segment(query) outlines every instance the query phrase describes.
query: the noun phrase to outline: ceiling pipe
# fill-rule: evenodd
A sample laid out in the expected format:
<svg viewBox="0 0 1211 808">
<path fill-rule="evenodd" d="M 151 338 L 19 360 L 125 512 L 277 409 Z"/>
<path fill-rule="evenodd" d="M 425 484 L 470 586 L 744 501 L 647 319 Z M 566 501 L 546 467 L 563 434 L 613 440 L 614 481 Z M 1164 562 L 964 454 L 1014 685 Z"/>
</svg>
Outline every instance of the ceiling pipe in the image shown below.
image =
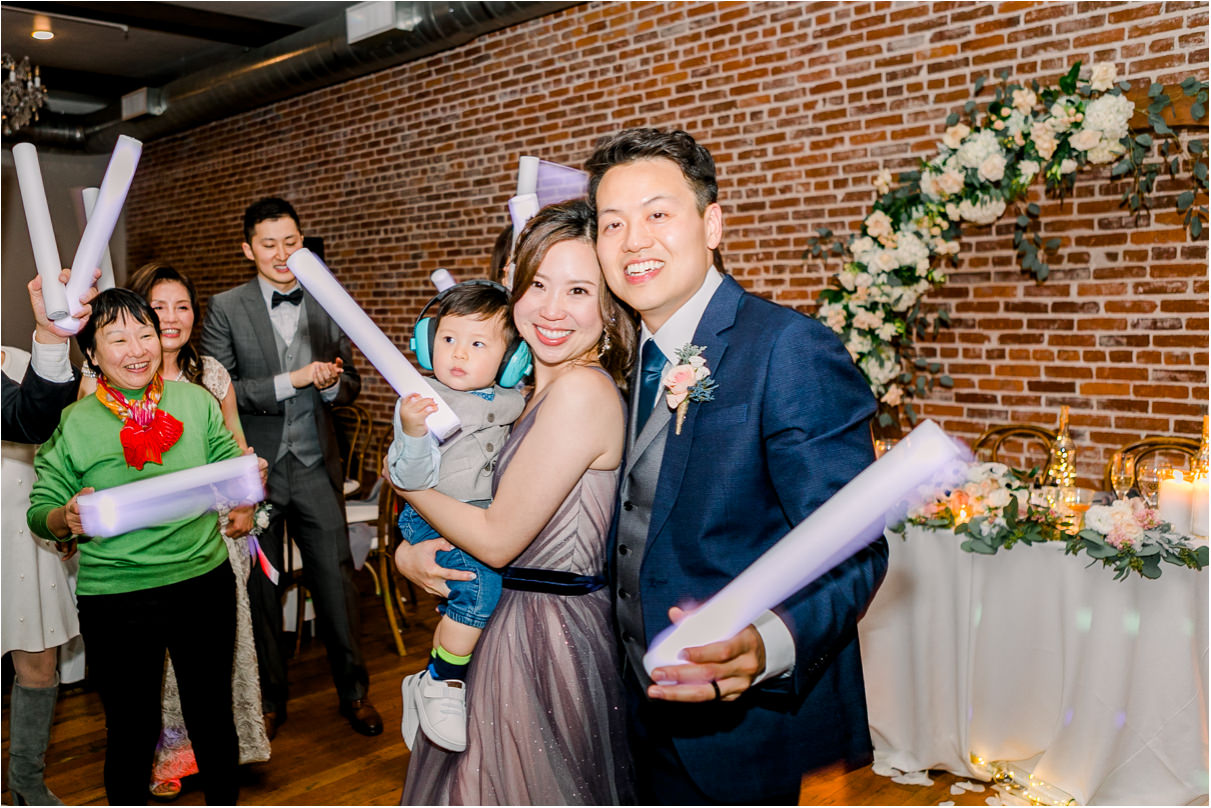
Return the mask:
<svg viewBox="0 0 1211 808">
<path fill-rule="evenodd" d="M 256 108 L 462 45 L 479 36 L 574 6 L 580 2 L 406 2 L 397 5 L 408 7 L 402 17 L 417 20 L 412 29 L 390 32 L 365 44 L 351 45 L 347 42 L 344 14 L 295 33 L 239 57 L 167 83 L 161 87 L 167 110 L 160 115 L 122 122 L 120 102 L 87 116 L 45 115 L 39 123 L 22 130 L 12 141 L 28 140 L 37 144 L 102 153 L 110 151 L 122 133 L 146 142 Z"/>
</svg>

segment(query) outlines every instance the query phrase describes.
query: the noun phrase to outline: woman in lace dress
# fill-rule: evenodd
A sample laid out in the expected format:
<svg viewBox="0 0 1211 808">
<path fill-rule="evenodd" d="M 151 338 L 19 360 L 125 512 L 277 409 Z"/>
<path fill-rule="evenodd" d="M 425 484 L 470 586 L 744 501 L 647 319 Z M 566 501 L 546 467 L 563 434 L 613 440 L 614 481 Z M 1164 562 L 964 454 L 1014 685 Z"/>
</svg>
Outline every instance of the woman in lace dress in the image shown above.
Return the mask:
<svg viewBox="0 0 1211 808">
<path fill-rule="evenodd" d="M 129 278 L 129 287 L 149 302 L 161 322 L 162 378 L 201 384 L 219 401 L 224 420 L 242 449 L 247 449 L 228 372 L 215 358 L 198 355 L 190 340 L 198 307 L 196 293 L 191 281 L 168 265 L 152 262 L 141 267 Z M 252 568 L 247 535 L 253 530 L 253 508 L 237 508 L 221 518 L 220 527 L 236 579 L 235 593 L 237 610 L 236 645 L 233 672 L 233 709 L 239 743 L 239 763 L 267 762 L 271 750 L 262 715 L 260 687 L 246 584 Z M 176 678 L 171 662 L 166 662 L 162 704 L 162 733 L 156 752 L 151 787 L 152 795 L 162 799 L 174 799 L 181 790 L 181 778 L 198 772 L 182 713 Z M 95 380 L 86 378 L 82 382 L 82 396 L 95 392 Z"/>
<path fill-rule="evenodd" d="M 624 379 L 633 353 L 634 333 L 630 319 L 605 286 L 591 240 L 592 215 L 584 202 L 545 207 L 524 229 L 515 248 L 516 278 L 512 296 L 514 321 L 534 356 L 534 389 L 497 463 L 494 503 L 484 511 L 433 491 L 403 492 L 407 499 L 446 539 L 493 567 L 505 568 L 506 588 L 473 656 L 467 682 L 468 743 L 465 752 L 451 754 L 418 735 L 404 784 L 403 804 L 624 804 L 634 801 L 632 769 L 627 750 L 623 693 L 611 623 L 611 601 L 604 584 L 606 542 L 617 489 L 624 438 L 625 409 L 617 384 Z M 432 554 L 451 545 L 442 539 L 399 548 L 395 561 L 403 573 L 436 594 L 445 595 L 445 580 L 466 576 L 436 567 Z"/>
</svg>

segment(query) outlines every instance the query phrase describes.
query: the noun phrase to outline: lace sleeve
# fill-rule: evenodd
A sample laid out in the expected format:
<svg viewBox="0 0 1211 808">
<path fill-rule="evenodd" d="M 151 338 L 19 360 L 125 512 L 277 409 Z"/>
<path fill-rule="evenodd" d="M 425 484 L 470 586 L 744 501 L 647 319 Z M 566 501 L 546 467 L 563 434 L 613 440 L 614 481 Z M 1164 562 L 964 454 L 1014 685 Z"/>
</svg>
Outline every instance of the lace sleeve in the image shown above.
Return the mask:
<svg viewBox="0 0 1211 808">
<path fill-rule="evenodd" d="M 201 383 L 217 400 L 222 401 L 226 395 L 231 383 L 230 375 L 224 366 L 214 357 L 207 355 L 202 355 L 203 369 Z"/>
</svg>

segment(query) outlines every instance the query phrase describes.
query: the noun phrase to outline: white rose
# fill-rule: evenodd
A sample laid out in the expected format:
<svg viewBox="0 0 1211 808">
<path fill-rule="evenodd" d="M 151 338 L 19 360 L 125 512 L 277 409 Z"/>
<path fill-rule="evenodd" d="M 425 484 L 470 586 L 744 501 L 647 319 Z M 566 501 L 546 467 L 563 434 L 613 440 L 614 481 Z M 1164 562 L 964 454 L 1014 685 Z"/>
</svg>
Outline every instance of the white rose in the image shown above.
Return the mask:
<svg viewBox="0 0 1211 808">
<path fill-rule="evenodd" d="M 1078 164 L 1073 158 L 1067 158 L 1062 160 L 1060 164 L 1059 169 L 1062 174 L 1067 174 L 1075 172 L 1077 170 Z"/>
<path fill-rule="evenodd" d="M 1112 88 L 1117 76 L 1117 68 L 1115 64 L 1110 62 L 1102 62 L 1100 63 L 1093 63 L 1090 67 L 1090 88 L 1095 91 L 1105 91 Z"/>
<path fill-rule="evenodd" d="M 1099 130 L 1086 128 L 1082 128 L 1074 133 L 1070 138 L 1069 143 L 1076 149 L 1080 151 L 1087 151 L 1097 146 L 1102 139 L 1102 134 Z"/>
<path fill-rule="evenodd" d="M 1126 516 L 1116 513 L 1114 521 L 1114 529 L 1134 544 L 1138 544 L 1139 539 L 1143 536 L 1144 530 L 1137 520 L 1132 516 Z"/>
<path fill-rule="evenodd" d="M 960 220 L 961 216 L 959 206 L 954 203 L 947 203 L 945 207 L 946 216 L 952 222 Z"/>
<path fill-rule="evenodd" d="M 955 156 L 960 165 L 966 168 L 977 169 L 990 155 L 1003 153 L 994 132 L 989 130 L 983 130 L 965 140 L 956 152 Z"/>
<path fill-rule="evenodd" d="M 881 401 L 891 407 L 896 407 L 901 403 L 903 394 L 901 386 L 892 384 L 887 390 L 881 399 Z"/>
<path fill-rule="evenodd" d="M 850 245 L 850 253 L 856 257 L 873 250 L 876 248 L 875 242 L 870 238 L 866 236 L 862 236 L 853 240 Z"/>
<path fill-rule="evenodd" d="M 1125 151 L 1125 148 L 1120 141 L 1108 141 L 1104 139 L 1094 148 L 1089 150 L 1086 155 L 1090 162 L 1096 164 L 1102 164 L 1112 162 L 1122 155 Z"/>
<path fill-rule="evenodd" d="M 919 186 L 923 195 L 931 199 L 940 199 L 944 194 L 940 188 L 939 179 L 939 175 L 930 171 L 924 171 L 919 181 Z"/>
<path fill-rule="evenodd" d="M 1018 163 L 1018 170 L 1020 175 L 1024 181 L 1028 181 L 1038 173 L 1040 166 L 1036 161 L 1028 160 L 1023 160 Z"/>
<path fill-rule="evenodd" d="M 993 154 L 986 158 L 980 165 L 978 169 L 978 176 L 982 179 L 988 182 L 997 182 L 1003 178 L 1006 165 L 1006 160 L 1004 156 L 1000 154 Z"/>
<path fill-rule="evenodd" d="M 942 141 L 949 149 L 958 149 L 971 130 L 967 125 L 959 123 L 948 128 L 943 135 Z"/>
<path fill-rule="evenodd" d="M 977 203 L 966 200 L 960 203 L 959 208 L 960 216 L 967 221 L 978 224 L 990 224 L 998 220 L 1004 212 L 1005 204 L 1003 200 L 995 199 Z"/>
<path fill-rule="evenodd" d="M 1031 128 L 1030 136 L 1039 155 L 1044 159 L 1049 159 L 1053 154 L 1058 144 L 1053 132 L 1046 122 L 1040 122 L 1034 124 Z"/>
<path fill-rule="evenodd" d="M 1012 105 L 1016 110 L 1024 115 L 1028 115 L 1033 109 L 1037 101 L 1037 96 L 1030 88 L 1023 88 L 1012 91 Z"/>
<path fill-rule="evenodd" d="M 855 315 L 852 327 L 865 330 L 875 330 L 884 323 L 884 318 L 882 312 L 873 312 L 866 310 L 861 310 Z"/>
<path fill-rule="evenodd" d="M 895 251 L 881 250 L 875 256 L 872 262 L 872 266 L 880 272 L 890 272 L 896 269 L 900 265 Z"/>
<path fill-rule="evenodd" d="M 848 271 L 844 271 L 839 274 L 838 279 L 843 288 L 848 291 L 853 291 L 855 287 L 855 279 L 856 273 Z"/>
<path fill-rule="evenodd" d="M 985 497 L 988 505 L 993 508 L 1002 508 L 1006 506 L 1013 497 L 1011 493 L 1006 488 L 997 488 L 991 492 Z"/>
<path fill-rule="evenodd" d="M 1108 506 L 1099 506 L 1095 505 L 1090 507 L 1086 512 L 1084 518 L 1085 525 L 1099 533 L 1107 535 L 1114 526 L 1114 520 L 1111 508 Z"/>
<path fill-rule="evenodd" d="M 876 211 L 869 216 L 865 221 L 866 233 L 876 239 L 886 236 L 891 235 L 893 231 L 893 225 L 889 217 L 881 211 Z"/>
<path fill-rule="evenodd" d="M 938 179 L 938 186 L 942 191 L 945 196 L 953 195 L 959 193 L 963 188 L 965 184 L 965 179 L 964 174 L 960 171 L 952 169 L 947 169 L 942 173 Z"/>
<path fill-rule="evenodd" d="M 897 335 L 898 330 L 895 324 L 886 322 L 877 329 L 877 336 L 884 341 L 890 341 Z"/>
</svg>

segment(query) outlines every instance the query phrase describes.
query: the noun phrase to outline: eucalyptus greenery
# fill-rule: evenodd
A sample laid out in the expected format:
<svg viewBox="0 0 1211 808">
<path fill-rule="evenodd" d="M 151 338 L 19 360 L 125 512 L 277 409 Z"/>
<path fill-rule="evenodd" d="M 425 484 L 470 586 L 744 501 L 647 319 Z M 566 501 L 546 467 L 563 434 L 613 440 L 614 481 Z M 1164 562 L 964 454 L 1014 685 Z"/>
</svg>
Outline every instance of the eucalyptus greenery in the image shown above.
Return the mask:
<svg viewBox="0 0 1211 808">
<path fill-rule="evenodd" d="M 1184 140 L 1164 118 L 1174 104 L 1162 85 L 1153 84 L 1148 91 L 1147 130 L 1132 134 L 1128 125 L 1136 107 L 1124 94 L 1132 85 L 1115 81 L 1115 66 L 1104 62 L 1083 69 L 1079 61 L 1052 87 L 1009 82 L 1009 71 L 1001 72 L 991 100 L 981 108 L 974 99 L 949 117 L 935 156 L 895 179 L 884 169 L 873 180 L 878 195 L 860 229 L 843 244 L 828 228 L 818 228 L 803 259 L 840 257 L 844 265 L 819 295 L 817 317 L 839 334 L 882 405 L 878 421 L 885 427 L 896 423 L 901 405 L 911 424 L 918 420 L 911 399 L 925 396 L 935 386 L 953 386 L 940 365 L 917 356 L 916 342 L 950 323 L 944 307 L 922 307 L 923 296 L 946 282 L 945 267 L 953 266 L 963 225 L 991 225 L 1014 207 L 1014 245 L 1021 267 L 1041 283 L 1051 271 L 1045 258 L 1061 246 L 1061 240 L 1040 234 L 1040 206 L 1026 198 L 1040 174 L 1048 196 L 1062 198 L 1073 190 L 1078 172 L 1090 165 L 1111 164 L 1110 177 L 1128 183 L 1121 204 L 1139 217 L 1150 209 L 1158 178 L 1164 173 L 1188 186 L 1175 195 L 1174 205 L 1191 237 L 1201 236 L 1207 219 L 1207 146 L 1204 128 Z M 1208 84 L 1190 77 L 1180 85 L 1195 121 L 1206 122 Z M 987 76 L 975 78 L 975 93 L 983 91 Z"/>
</svg>

